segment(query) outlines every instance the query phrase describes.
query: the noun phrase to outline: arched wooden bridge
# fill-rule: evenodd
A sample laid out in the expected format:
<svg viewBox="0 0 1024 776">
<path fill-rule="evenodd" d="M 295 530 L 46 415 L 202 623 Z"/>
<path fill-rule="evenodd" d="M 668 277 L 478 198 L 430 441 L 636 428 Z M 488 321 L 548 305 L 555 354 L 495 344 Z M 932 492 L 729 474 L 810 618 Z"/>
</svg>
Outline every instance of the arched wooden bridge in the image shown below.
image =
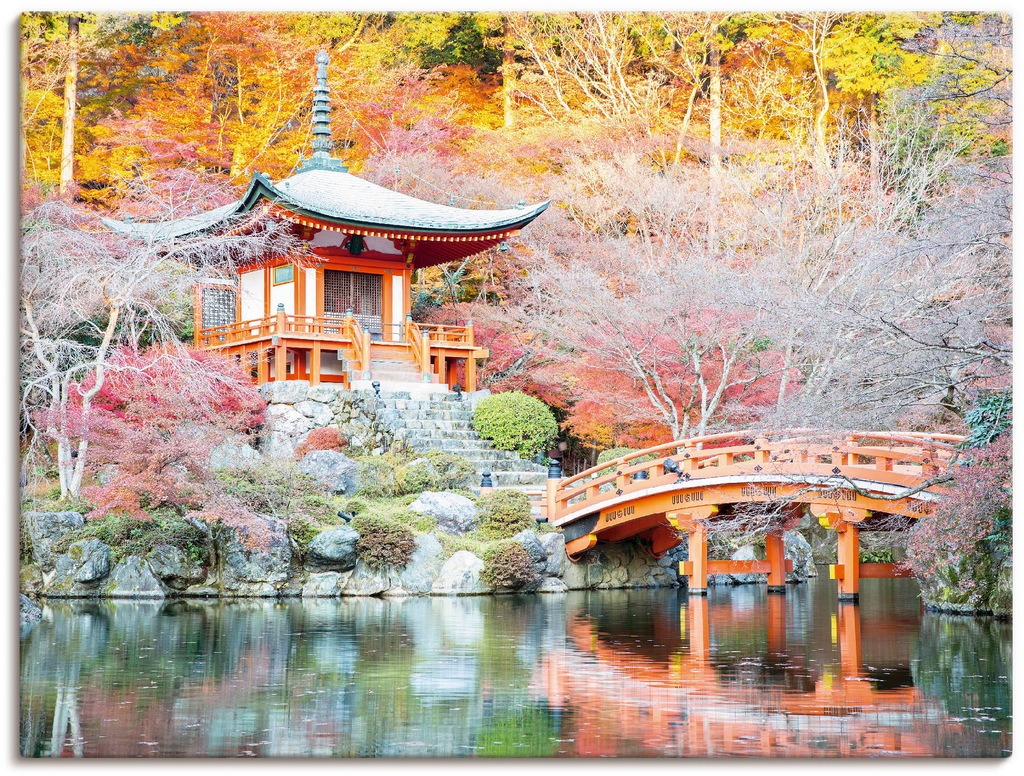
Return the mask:
<svg viewBox="0 0 1024 776">
<path fill-rule="evenodd" d="M 680 565 L 692 594 L 706 592 L 709 573 L 767 573 L 770 591 L 784 592 L 787 564 L 783 556 L 783 532 L 794 527 L 807 509 L 822 525 L 839 533 L 839 557 L 831 572 L 838 581 L 840 599 L 857 599 L 860 578 L 902 576 L 906 574 L 892 564 L 859 563 L 859 532 L 865 530 L 892 530 L 907 527 L 912 520 L 925 518 L 947 491 L 945 471 L 958 453 L 959 436 L 943 434 L 873 432 L 847 432 L 837 436 L 806 429 L 771 432 L 735 432 L 685 439 L 638 451 L 567 478 L 549 477 L 542 515 L 564 532 L 569 559 L 577 560 L 600 542 L 616 542 L 635 537 L 657 558 L 675 546 L 688 534 L 690 560 Z M 770 514 L 765 561 L 708 561 L 706 537 L 717 521 L 751 521 L 754 511 Z"/>
</svg>

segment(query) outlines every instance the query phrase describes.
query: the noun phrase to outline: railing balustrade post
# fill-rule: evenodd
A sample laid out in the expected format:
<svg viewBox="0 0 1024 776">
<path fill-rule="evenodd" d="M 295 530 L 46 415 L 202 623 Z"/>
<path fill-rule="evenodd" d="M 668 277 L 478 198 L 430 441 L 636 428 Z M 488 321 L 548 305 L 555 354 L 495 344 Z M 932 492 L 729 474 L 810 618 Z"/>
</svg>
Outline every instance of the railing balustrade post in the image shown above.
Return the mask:
<svg viewBox="0 0 1024 776">
<path fill-rule="evenodd" d="M 424 329 L 421 333 L 421 346 L 420 361 L 422 382 L 431 382 L 430 363 L 430 333 Z"/>
</svg>

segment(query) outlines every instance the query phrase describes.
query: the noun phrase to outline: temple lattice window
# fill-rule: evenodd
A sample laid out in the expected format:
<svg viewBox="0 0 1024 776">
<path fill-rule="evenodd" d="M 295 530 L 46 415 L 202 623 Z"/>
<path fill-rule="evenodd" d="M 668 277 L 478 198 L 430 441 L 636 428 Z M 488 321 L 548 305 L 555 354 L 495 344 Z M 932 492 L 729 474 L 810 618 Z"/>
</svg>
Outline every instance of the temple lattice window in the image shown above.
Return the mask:
<svg viewBox="0 0 1024 776">
<path fill-rule="evenodd" d="M 352 310 L 355 318 L 361 327 L 374 333 L 382 332 L 383 305 L 382 276 L 377 274 L 330 270 L 324 270 L 324 305 L 325 315 L 335 317 L 343 317 L 348 309 Z"/>
<path fill-rule="evenodd" d="M 235 322 L 236 310 L 236 289 L 229 287 L 203 287 L 202 292 L 202 329 L 227 325 Z"/>
</svg>

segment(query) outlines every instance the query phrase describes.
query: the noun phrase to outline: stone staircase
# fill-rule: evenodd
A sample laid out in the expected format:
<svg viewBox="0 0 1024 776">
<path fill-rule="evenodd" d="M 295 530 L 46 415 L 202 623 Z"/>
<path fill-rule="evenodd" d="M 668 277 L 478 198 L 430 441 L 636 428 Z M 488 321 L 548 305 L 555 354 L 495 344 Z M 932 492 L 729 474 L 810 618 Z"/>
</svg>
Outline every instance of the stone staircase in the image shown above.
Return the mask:
<svg viewBox="0 0 1024 776">
<path fill-rule="evenodd" d="M 406 441 L 414 450 L 423 452 L 433 449 L 459 454 L 469 460 L 476 470 L 474 489 L 478 487 L 482 471 L 489 470 L 494 488 L 511 488 L 523 490 L 544 490 L 547 473 L 547 467 L 520 458 L 516 453 L 496 449 L 489 441 L 482 439 L 472 426 L 473 413 L 471 400 L 465 396 L 460 402 L 452 392 L 425 395 L 417 398 L 395 398 L 382 391 L 380 408 L 389 410 L 389 425 L 397 438 Z"/>
</svg>

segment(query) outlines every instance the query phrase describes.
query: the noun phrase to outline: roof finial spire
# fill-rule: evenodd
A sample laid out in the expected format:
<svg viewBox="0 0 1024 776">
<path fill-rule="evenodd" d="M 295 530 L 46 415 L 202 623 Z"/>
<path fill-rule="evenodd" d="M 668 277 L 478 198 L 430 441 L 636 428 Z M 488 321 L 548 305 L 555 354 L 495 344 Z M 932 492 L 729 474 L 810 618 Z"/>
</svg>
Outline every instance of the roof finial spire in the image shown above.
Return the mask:
<svg viewBox="0 0 1024 776">
<path fill-rule="evenodd" d="M 311 158 L 302 160 L 299 172 L 314 169 L 318 169 L 347 172 L 347 167 L 338 159 L 333 158 L 330 153 L 333 148 L 333 142 L 330 121 L 331 106 L 327 81 L 327 67 L 329 63 L 329 56 L 324 49 L 316 54 L 317 74 L 316 83 L 313 92 L 312 129 L 313 138 L 312 142 L 313 154 Z"/>
</svg>

